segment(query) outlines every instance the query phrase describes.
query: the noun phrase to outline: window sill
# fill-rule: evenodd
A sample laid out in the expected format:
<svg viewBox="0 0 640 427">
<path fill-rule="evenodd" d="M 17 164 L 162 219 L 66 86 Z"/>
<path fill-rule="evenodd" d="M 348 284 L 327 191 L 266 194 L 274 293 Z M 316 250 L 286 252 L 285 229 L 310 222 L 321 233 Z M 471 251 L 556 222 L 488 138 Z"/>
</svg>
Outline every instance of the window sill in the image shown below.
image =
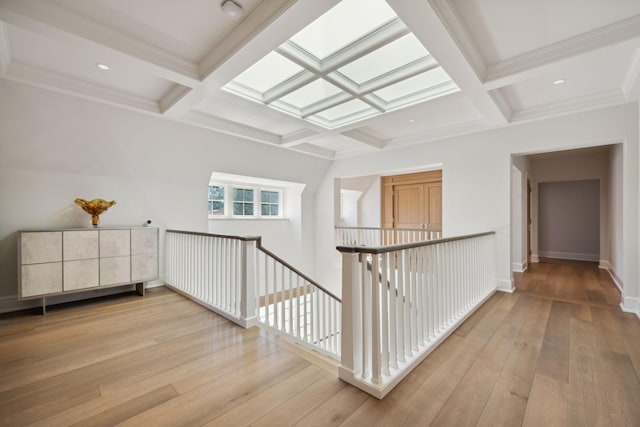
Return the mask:
<svg viewBox="0 0 640 427">
<path fill-rule="evenodd" d="M 227 221 L 231 220 L 246 221 L 289 221 L 289 218 L 273 217 L 221 217 L 223 216 L 217 217 L 213 217 L 209 216 L 208 219 L 209 221 L 214 220 L 220 220 Z"/>
</svg>

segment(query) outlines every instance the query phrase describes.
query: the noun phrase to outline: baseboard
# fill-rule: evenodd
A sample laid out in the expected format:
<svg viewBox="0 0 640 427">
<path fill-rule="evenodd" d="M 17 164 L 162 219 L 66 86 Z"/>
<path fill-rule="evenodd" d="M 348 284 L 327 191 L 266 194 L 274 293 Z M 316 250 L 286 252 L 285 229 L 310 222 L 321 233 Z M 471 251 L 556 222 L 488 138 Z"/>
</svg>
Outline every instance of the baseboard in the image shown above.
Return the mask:
<svg viewBox="0 0 640 427">
<path fill-rule="evenodd" d="M 610 270 L 612 267 L 609 261 L 605 260 L 600 260 L 599 263 L 599 269 Z"/>
<path fill-rule="evenodd" d="M 514 262 L 512 264 L 512 271 L 515 272 L 520 273 L 524 273 L 528 268 L 528 264 L 526 261 L 522 263 Z"/>
<path fill-rule="evenodd" d="M 540 257 L 556 259 L 571 260 L 581 261 L 598 262 L 599 260 L 599 254 L 595 254 L 573 253 L 569 252 L 549 251 L 539 251 L 539 255 Z"/>
<path fill-rule="evenodd" d="M 631 313 L 636 314 L 637 317 L 640 318 L 640 298 L 630 297 L 623 297 L 620 306 L 623 312 Z"/>
<path fill-rule="evenodd" d="M 496 290 L 501 292 L 512 293 L 514 292 L 515 288 L 512 280 L 498 279 L 496 279 Z"/>
<path fill-rule="evenodd" d="M 622 281 L 615 273 L 611 268 L 606 268 L 606 270 L 609 274 L 612 280 L 622 295 L 624 286 Z"/>
<path fill-rule="evenodd" d="M 530 263 L 539 263 L 539 255 L 537 254 L 531 254 L 530 259 Z"/>
</svg>

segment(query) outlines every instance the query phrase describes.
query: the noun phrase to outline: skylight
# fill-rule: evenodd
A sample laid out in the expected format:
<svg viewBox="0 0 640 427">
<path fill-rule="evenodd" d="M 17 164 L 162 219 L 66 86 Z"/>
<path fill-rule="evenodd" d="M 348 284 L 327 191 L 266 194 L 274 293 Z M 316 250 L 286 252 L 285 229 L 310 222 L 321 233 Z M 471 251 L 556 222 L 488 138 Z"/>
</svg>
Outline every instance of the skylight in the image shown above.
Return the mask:
<svg viewBox="0 0 640 427">
<path fill-rule="evenodd" d="M 328 129 L 333 129 L 377 115 L 458 91 L 457 86 L 384 0 L 342 0 L 340 3 L 295 35 L 289 40 L 229 82 L 223 89 Z"/>
</svg>

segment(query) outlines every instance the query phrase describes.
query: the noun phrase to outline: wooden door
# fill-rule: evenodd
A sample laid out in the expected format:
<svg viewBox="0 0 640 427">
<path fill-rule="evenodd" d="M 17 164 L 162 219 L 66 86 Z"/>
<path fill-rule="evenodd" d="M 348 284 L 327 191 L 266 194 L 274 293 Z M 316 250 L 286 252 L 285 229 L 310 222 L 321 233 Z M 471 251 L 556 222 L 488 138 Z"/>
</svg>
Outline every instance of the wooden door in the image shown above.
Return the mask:
<svg viewBox="0 0 640 427">
<path fill-rule="evenodd" d="M 382 177 L 381 214 L 381 224 L 383 228 L 397 228 L 420 229 L 441 230 L 442 226 L 442 172 L 438 170 L 419 173 Z"/>
<path fill-rule="evenodd" d="M 442 231 L 442 182 L 438 182 L 434 183 L 425 184 L 425 190 L 428 200 L 428 216 L 425 223 L 428 224 L 429 230 L 435 230 Z"/>
<path fill-rule="evenodd" d="M 409 185 L 400 185 L 394 186 L 394 214 L 395 224 L 394 228 L 422 228 L 425 223 L 425 219 L 428 214 L 425 204 L 425 193 L 423 184 L 411 184 Z"/>
</svg>

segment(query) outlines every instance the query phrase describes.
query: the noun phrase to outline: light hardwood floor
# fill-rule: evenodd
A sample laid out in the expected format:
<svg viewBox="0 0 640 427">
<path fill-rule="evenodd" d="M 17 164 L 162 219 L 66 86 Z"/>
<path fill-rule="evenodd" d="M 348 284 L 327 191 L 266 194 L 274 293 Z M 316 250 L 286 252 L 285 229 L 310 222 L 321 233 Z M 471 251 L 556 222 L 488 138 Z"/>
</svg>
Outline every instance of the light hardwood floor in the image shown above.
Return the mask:
<svg viewBox="0 0 640 427">
<path fill-rule="evenodd" d="M 544 263 L 533 266 L 529 272 L 518 277 L 516 294 L 496 294 L 381 402 L 338 380 L 336 365 L 256 328 L 244 330 L 164 288 L 149 290 L 145 298 L 129 295 L 51 309 L 47 317 L 30 314 L 0 316 L 0 425 L 77 426 L 244 426 L 306 425 L 380 426 L 471 425 L 490 426 L 640 426 L 640 319 L 620 311 L 611 281 L 591 264 Z"/>
</svg>

